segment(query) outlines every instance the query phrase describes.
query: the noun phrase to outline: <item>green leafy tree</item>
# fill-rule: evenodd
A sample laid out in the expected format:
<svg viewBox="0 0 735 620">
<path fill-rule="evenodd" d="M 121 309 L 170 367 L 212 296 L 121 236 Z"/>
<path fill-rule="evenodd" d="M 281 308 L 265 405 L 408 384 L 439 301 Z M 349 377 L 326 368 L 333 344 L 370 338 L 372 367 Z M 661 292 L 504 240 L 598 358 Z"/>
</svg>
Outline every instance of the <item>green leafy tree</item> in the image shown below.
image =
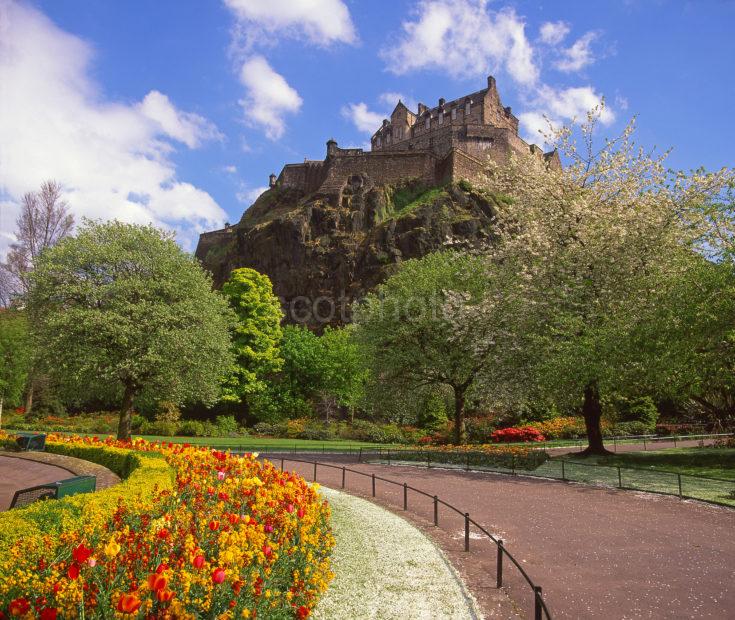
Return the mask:
<svg viewBox="0 0 735 620">
<path fill-rule="evenodd" d="M 196 401 L 211 403 L 218 399 L 224 370 L 231 366 L 229 330 L 235 319 L 225 299 L 211 289 L 211 280 L 193 257 L 183 252 L 168 233 L 150 226 L 136 226 L 117 222 L 103 223 L 85 222 L 76 238 L 66 238 L 40 255 L 31 274 L 28 304 L 40 362 L 45 372 L 55 379 L 69 398 L 117 398 L 121 404 L 118 438 L 130 438 L 132 410 L 137 400 L 167 400 L 177 404 Z"/>
<path fill-rule="evenodd" d="M 469 394 L 484 374 L 486 387 L 499 382 L 502 369 L 501 360 L 513 356 L 517 347 L 516 336 L 524 332 L 515 326 L 520 317 L 517 306 L 518 272 L 508 264 L 488 265 L 482 258 L 451 252 L 438 252 L 419 259 L 407 261 L 356 310 L 356 334 L 367 354 L 372 380 L 390 390 L 399 390 L 408 394 L 427 388 L 445 388 L 451 391 L 454 403 L 452 415 L 454 443 L 462 443 L 465 409 Z M 486 367 L 497 369 L 495 373 L 485 373 Z M 493 320 L 478 320 L 492 315 Z"/>
<path fill-rule="evenodd" d="M 31 342 L 25 316 L 20 312 L 13 310 L 6 310 L 0 309 L 0 422 L 1 424 L 3 406 L 17 406 L 20 402 L 30 366 L 31 358 Z"/>
<path fill-rule="evenodd" d="M 273 294 L 272 285 L 268 276 L 249 268 L 234 269 L 222 290 L 238 318 L 232 334 L 232 343 L 235 360 L 231 373 L 225 383 L 223 398 L 224 402 L 243 403 L 247 406 L 249 398 L 266 390 L 267 386 L 266 379 L 281 369 L 283 362 L 280 347 L 283 332 L 281 326 L 283 315 L 278 298 Z"/>
</svg>

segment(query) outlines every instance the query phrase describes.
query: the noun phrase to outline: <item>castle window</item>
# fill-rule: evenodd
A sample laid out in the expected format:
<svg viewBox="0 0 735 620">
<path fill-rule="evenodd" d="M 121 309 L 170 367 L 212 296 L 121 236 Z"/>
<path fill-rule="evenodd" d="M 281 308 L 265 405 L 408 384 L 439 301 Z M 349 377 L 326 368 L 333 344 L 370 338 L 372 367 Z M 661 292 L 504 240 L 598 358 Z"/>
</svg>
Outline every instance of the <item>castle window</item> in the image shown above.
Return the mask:
<svg viewBox="0 0 735 620">
<path fill-rule="evenodd" d="M 431 120 L 430 116 L 427 116 L 426 119 L 425 123 L 425 127 L 428 131 L 429 128 L 430 130 Z"/>
<path fill-rule="evenodd" d="M 453 108 L 451 112 L 451 116 L 452 120 L 456 120 L 457 116 L 457 109 L 455 108 Z"/>
<path fill-rule="evenodd" d="M 443 123 L 444 113 L 442 112 L 440 112 L 438 117 L 438 121 L 441 126 Z"/>
<path fill-rule="evenodd" d="M 391 136 L 389 133 L 386 137 L 386 144 L 390 144 L 391 140 Z"/>
<path fill-rule="evenodd" d="M 471 112 L 471 101 L 468 100 L 465 104 L 465 115 L 469 115 Z"/>
<path fill-rule="evenodd" d="M 376 141 L 376 144 L 378 148 L 381 146 L 381 139 L 379 136 Z"/>
</svg>

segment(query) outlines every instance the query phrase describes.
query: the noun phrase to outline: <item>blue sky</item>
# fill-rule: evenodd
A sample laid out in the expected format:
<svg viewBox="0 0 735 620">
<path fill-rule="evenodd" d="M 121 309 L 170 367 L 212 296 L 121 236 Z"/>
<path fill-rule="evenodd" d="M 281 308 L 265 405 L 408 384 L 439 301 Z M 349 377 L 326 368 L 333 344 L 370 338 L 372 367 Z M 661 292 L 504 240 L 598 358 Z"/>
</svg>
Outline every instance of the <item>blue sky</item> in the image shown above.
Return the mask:
<svg viewBox="0 0 735 620">
<path fill-rule="evenodd" d="M 435 104 L 439 97 L 452 98 L 484 87 L 487 73 L 495 74 L 502 99 L 521 119 L 523 137 L 533 136 L 542 113 L 564 123 L 605 96 L 608 106 L 602 133 L 618 132 L 632 115 L 638 115 L 638 140 L 647 147 L 675 147 L 669 162 L 675 168 L 718 167 L 735 164 L 732 123 L 735 95 L 732 67 L 735 60 L 735 2 L 708 0 L 693 2 L 659 0 L 534 2 L 486 2 L 479 0 L 310 0 L 111 1 L 41 0 L 26 2 L 0 0 L 0 255 L 11 239 L 20 196 L 50 177 L 61 182 L 76 217 L 112 218 L 154 223 L 176 230 L 183 245 L 192 250 L 198 233 L 236 220 L 283 164 L 324 156 L 326 139 L 333 137 L 343 146 L 362 146 L 400 94 L 407 101 Z"/>
</svg>

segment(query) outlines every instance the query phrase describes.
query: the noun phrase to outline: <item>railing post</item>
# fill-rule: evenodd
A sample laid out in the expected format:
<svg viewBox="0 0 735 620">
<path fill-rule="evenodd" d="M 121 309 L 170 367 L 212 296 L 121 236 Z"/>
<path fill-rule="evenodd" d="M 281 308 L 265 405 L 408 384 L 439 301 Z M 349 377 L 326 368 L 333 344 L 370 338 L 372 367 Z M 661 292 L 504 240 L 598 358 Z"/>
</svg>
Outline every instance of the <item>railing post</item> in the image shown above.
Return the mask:
<svg viewBox="0 0 735 620">
<path fill-rule="evenodd" d="M 470 467 L 469 460 L 470 462 L 470 458 L 469 451 L 466 455 L 466 471 L 469 471 Z"/>
<path fill-rule="evenodd" d="M 618 474 L 619 488 L 622 488 L 622 478 L 621 467 L 619 466 L 617 466 Z"/>
<path fill-rule="evenodd" d="M 281 458 L 281 470 L 283 473 L 284 469 L 284 458 Z"/>
<path fill-rule="evenodd" d="M 388 459 L 387 458 L 389 466 L 391 463 L 391 453 L 390 449 L 387 449 Z"/>
<path fill-rule="evenodd" d="M 643 440 L 644 446 L 644 451 L 648 450 L 647 449 L 646 439 L 644 436 Z"/>
<path fill-rule="evenodd" d="M 563 458 L 561 461 L 562 476 L 562 480 L 565 481 L 566 481 L 565 470 L 565 462 Z"/>
<path fill-rule="evenodd" d="M 502 587 L 503 583 L 503 560 L 504 544 L 502 539 L 498 539 L 497 544 L 497 555 L 496 582 L 496 586 L 498 589 Z"/>
<path fill-rule="evenodd" d="M 513 454 L 512 457 L 512 463 L 511 461 L 512 469 L 512 474 L 515 474 L 515 454 Z"/>
<path fill-rule="evenodd" d="M 375 497 L 376 495 L 376 486 L 375 473 L 371 474 L 372 484 L 372 496 Z"/>
<path fill-rule="evenodd" d="M 431 455 L 430 451 L 427 450 L 427 469 L 430 468 L 430 463 L 431 463 L 430 459 Z"/>
<path fill-rule="evenodd" d="M 614 452 L 617 452 L 617 442 L 616 437 L 613 437 L 614 448 Z"/>
<path fill-rule="evenodd" d="M 673 437 L 674 448 L 676 448 L 676 436 Z"/>
<path fill-rule="evenodd" d="M 534 586 L 535 610 L 535 620 L 542 620 L 542 588 L 539 586 Z"/>
<path fill-rule="evenodd" d="M 433 499 L 434 515 L 434 526 L 438 526 L 438 496 L 434 495 Z"/>
<path fill-rule="evenodd" d="M 677 473 L 678 485 L 678 492 L 680 499 L 683 497 L 682 486 L 682 480 L 681 473 Z"/>
<path fill-rule="evenodd" d="M 345 485 L 346 469 L 344 465 L 342 468 L 342 489 L 346 488 L 345 487 Z"/>
<path fill-rule="evenodd" d="M 359 450 L 359 455 L 358 462 L 362 462 L 362 447 L 360 447 Z"/>
<path fill-rule="evenodd" d="M 317 463 L 315 460 L 314 464 L 314 468 L 313 477 L 314 482 L 318 481 L 317 480 Z"/>
<path fill-rule="evenodd" d="M 464 547 L 465 552 L 469 552 L 470 546 L 470 520 L 469 513 L 464 513 L 465 523 L 465 549 Z"/>
<path fill-rule="evenodd" d="M 408 506 L 408 488 L 407 483 L 404 482 L 403 487 L 403 510 L 407 512 Z"/>
</svg>

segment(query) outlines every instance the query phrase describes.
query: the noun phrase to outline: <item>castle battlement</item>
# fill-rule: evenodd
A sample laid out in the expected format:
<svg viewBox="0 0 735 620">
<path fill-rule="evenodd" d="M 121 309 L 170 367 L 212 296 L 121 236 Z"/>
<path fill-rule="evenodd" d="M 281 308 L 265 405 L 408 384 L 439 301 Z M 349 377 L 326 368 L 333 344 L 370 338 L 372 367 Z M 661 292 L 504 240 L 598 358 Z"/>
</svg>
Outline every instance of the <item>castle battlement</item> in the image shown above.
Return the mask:
<svg viewBox="0 0 735 620">
<path fill-rule="evenodd" d="M 462 179 L 481 182 L 489 160 L 501 165 L 507 162 L 511 154 L 536 156 L 550 167 L 562 167 L 556 150 L 545 154 L 540 147 L 525 142 L 518 134 L 519 122 L 510 108 L 502 105 L 494 77 L 488 76 L 486 88 L 450 101 L 440 98 L 436 106 L 431 108 L 419 102 L 417 112 L 411 111 L 399 100 L 389 119 L 385 119 L 371 138 L 371 151 L 358 148 L 342 149 L 333 138 L 328 141 L 325 159 L 285 165 L 278 177 L 271 175 L 270 186 L 298 189 L 306 195 L 315 194 L 324 196 L 335 204 L 343 204 L 342 193 L 356 177 L 363 178 L 362 184 L 375 185 L 394 184 L 411 179 L 420 179 L 431 186 Z"/>
</svg>

